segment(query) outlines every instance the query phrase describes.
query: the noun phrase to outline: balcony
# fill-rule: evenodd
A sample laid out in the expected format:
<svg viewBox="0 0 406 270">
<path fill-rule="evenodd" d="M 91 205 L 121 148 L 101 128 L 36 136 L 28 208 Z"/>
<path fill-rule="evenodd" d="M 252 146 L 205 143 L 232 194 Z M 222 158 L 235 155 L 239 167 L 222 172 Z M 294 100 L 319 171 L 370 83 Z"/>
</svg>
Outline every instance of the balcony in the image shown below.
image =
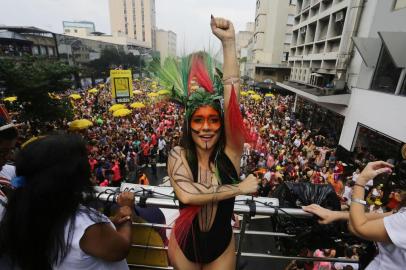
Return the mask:
<svg viewBox="0 0 406 270">
<path fill-rule="evenodd" d="M 286 81 L 282 83 L 277 83 L 278 86 L 304 97 L 319 103 L 326 103 L 344 106 L 348 106 L 350 98 L 350 93 L 345 89 L 335 89 L 329 81 L 333 81 L 334 75 L 328 74 L 310 73 L 310 83 L 305 83 L 301 80 Z M 296 79 L 301 78 L 297 76 L 291 76 L 292 79 Z"/>
</svg>

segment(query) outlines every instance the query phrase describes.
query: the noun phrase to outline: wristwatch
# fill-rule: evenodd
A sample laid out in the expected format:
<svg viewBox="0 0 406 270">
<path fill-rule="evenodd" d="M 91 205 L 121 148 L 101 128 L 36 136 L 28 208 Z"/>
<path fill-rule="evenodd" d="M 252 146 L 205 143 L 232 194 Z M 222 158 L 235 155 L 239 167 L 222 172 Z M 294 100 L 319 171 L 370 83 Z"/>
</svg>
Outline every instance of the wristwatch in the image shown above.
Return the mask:
<svg viewBox="0 0 406 270">
<path fill-rule="evenodd" d="M 367 204 L 368 203 L 364 200 L 356 198 L 352 198 L 351 202 L 359 203 L 360 204 L 366 206 Z"/>
</svg>

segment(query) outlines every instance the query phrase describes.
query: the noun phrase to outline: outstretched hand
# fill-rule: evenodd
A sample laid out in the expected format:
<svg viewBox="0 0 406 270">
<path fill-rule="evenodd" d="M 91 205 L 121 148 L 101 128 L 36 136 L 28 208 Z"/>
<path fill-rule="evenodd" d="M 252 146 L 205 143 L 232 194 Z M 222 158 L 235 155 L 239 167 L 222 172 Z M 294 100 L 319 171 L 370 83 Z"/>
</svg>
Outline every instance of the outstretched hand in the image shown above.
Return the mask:
<svg viewBox="0 0 406 270">
<path fill-rule="evenodd" d="M 324 208 L 316 204 L 312 204 L 307 206 L 302 206 L 302 209 L 307 212 L 311 213 L 319 217 L 319 219 L 318 223 L 321 224 L 329 224 L 333 222 L 338 220 L 339 218 L 337 214 L 337 212 Z"/>
<path fill-rule="evenodd" d="M 211 20 L 210 24 L 211 26 L 212 32 L 215 36 L 219 38 L 221 42 L 231 41 L 235 41 L 235 31 L 233 25 L 230 21 L 223 18 L 215 18 L 212 14 L 211 16 Z"/>
</svg>

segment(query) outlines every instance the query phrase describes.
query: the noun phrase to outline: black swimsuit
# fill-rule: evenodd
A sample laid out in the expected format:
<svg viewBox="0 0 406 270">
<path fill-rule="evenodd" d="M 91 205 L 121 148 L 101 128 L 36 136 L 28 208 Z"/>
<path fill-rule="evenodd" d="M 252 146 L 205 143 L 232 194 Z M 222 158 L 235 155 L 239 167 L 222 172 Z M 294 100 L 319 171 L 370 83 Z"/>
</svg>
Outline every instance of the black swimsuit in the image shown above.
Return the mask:
<svg viewBox="0 0 406 270">
<path fill-rule="evenodd" d="M 232 231 L 231 222 L 235 198 L 231 198 L 218 202 L 217 212 L 212 226 L 209 231 L 205 232 L 200 231 L 198 216 L 194 218 L 191 231 L 186 238 L 184 247 L 180 247 L 187 259 L 193 262 L 206 264 L 211 262 L 218 258 L 226 249 L 230 243 L 232 235 Z M 238 176 L 233 164 L 227 156 L 223 153 L 218 155 L 217 166 L 222 184 L 233 184 L 233 179 L 238 179 Z M 188 206 L 180 203 L 180 209 Z"/>
</svg>

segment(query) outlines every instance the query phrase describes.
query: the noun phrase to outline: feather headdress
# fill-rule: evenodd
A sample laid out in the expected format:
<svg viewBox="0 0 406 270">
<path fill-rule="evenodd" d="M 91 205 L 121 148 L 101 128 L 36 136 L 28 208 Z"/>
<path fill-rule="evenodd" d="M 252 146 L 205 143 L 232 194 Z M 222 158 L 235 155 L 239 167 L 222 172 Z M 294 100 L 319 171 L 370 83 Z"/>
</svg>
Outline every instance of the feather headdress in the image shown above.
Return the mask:
<svg viewBox="0 0 406 270">
<path fill-rule="evenodd" d="M 158 77 L 161 85 L 167 88 L 171 92 L 170 97 L 172 100 L 183 105 L 186 109 L 186 114 L 189 118 L 197 108 L 203 105 L 209 105 L 217 107 L 216 103 L 221 100 L 223 94 L 222 75 L 220 69 L 215 67 L 215 62 L 208 53 L 200 52 L 184 57 L 179 60 L 168 57 L 161 68 L 159 62 L 152 64 L 152 70 Z"/>
</svg>

